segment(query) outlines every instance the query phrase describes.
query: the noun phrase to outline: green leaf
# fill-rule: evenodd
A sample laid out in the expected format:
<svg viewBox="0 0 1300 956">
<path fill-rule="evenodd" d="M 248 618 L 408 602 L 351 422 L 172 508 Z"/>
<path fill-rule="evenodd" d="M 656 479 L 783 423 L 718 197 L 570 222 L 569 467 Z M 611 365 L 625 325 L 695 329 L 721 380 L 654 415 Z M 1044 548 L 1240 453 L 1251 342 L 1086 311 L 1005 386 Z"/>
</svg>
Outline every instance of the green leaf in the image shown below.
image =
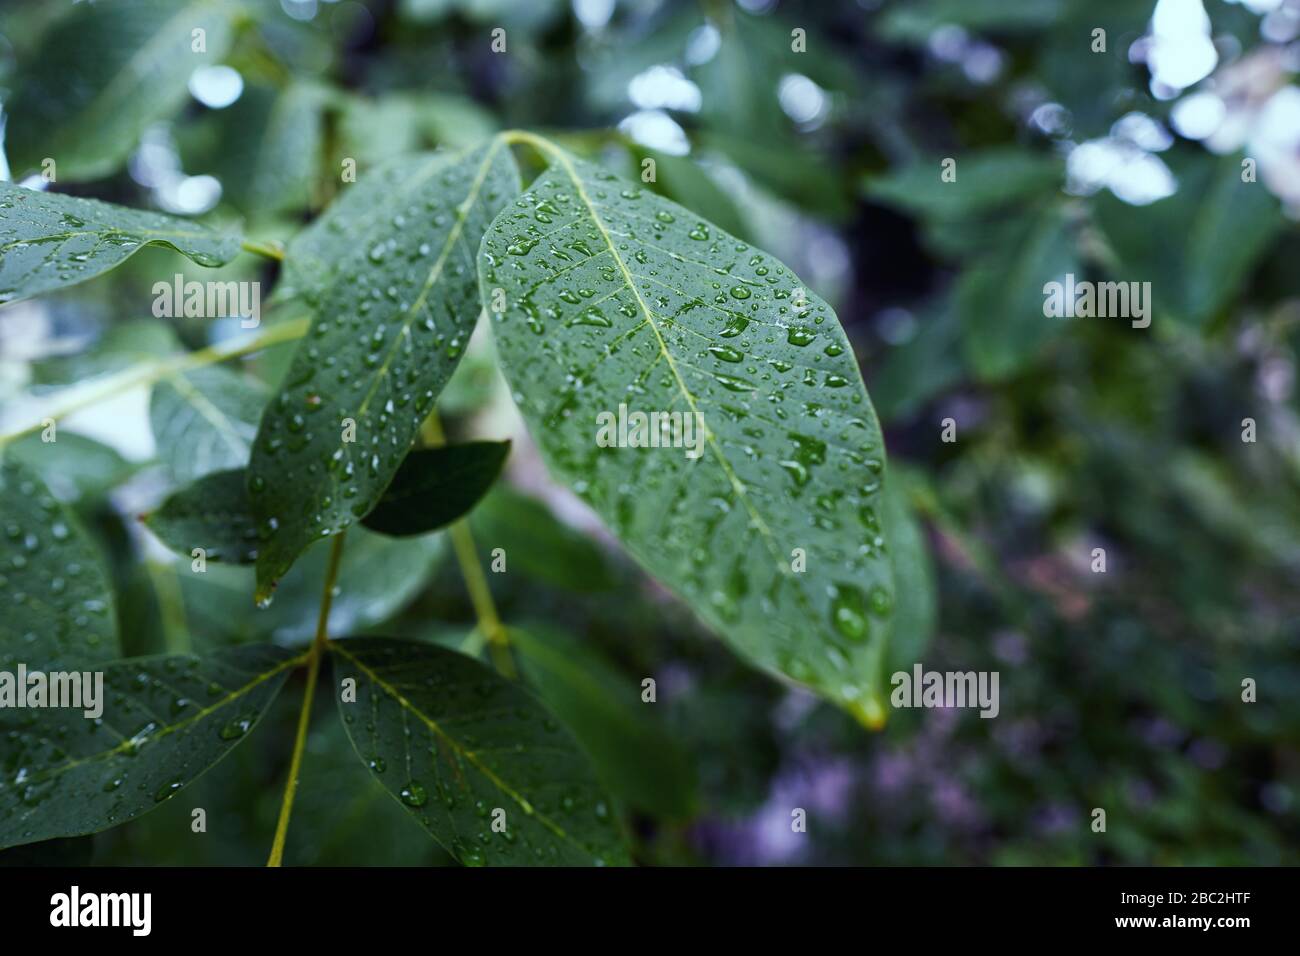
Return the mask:
<svg viewBox="0 0 1300 956">
<path fill-rule="evenodd" d="M 633 143 L 628 145 L 636 178 L 642 174 L 644 160 L 654 160 L 655 178 L 647 187 L 679 204 L 696 211 L 731 234 L 744 237 L 749 229 L 732 199 L 697 162 L 689 158 L 675 156 Z"/>
<path fill-rule="evenodd" d="M 1061 184 L 1064 174 L 1061 160 L 1014 148 L 997 148 L 955 154 L 955 181 L 943 182 L 940 156 L 918 161 L 886 176 L 867 181 L 863 190 L 872 198 L 923 217 L 947 219 L 992 213 L 1001 207 L 1048 193 Z"/>
<path fill-rule="evenodd" d="M 259 542 L 256 522 L 251 514 L 246 485 L 246 469 L 239 468 L 208 474 L 171 495 L 159 508 L 144 519 L 151 531 L 173 551 L 188 558 L 196 547 L 204 550 L 206 560 L 246 564 L 256 560 Z"/>
<path fill-rule="evenodd" d="M 157 448 L 177 484 L 186 484 L 213 472 L 246 466 L 259 419 L 267 400 L 268 390 L 257 380 L 217 366 L 174 372 L 155 385 L 150 399 L 150 421 Z"/>
<path fill-rule="evenodd" d="M 330 548 L 323 544 L 309 548 L 281 582 L 271 607 L 259 610 L 248 599 L 254 588 L 253 568 L 212 562 L 203 573 L 194 573 L 188 561 L 177 566 L 187 625 L 196 649 L 262 641 L 288 646 L 303 645 L 313 637 Z M 428 582 L 445 554 L 444 536 L 436 534 L 404 539 L 391 538 L 359 528 L 350 529 L 339 573 L 340 586 L 330 608 L 329 633 L 358 634 L 383 624 L 405 608 Z"/>
<path fill-rule="evenodd" d="M 87 719 L 82 709 L 46 708 L 38 721 L 18 709 L 0 709 L 0 847 L 96 832 L 124 822 L 150 810 L 185 787 L 224 756 L 254 726 L 282 686 L 290 668 L 302 660 L 272 646 L 226 650 L 206 660 L 184 655 L 123 660 L 102 665 L 102 719 Z"/>
<path fill-rule="evenodd" d="M 509 570 L 521 569 L 526 574 L 555 586 L 581 592 L 606 591 L 616 586 L 617 579 L 610 569 L 608 556 L 586 536 L 557 519 L 543 502 L 499 484 L 473 512 L 470 519 L 472 529 L 487 553 L 499 547 L 506 552 Z"/>
<path fill-rule="evenodd" d="M 126 460 L 114 449 L 90 438 L 58 428 L 55 441 L 44 442 L 39 431 L 15 440 L 5 446 L 5 454 L 10 460 L 18 462 L 38 473 L 57 498 L 63 501 L 100 497 L 125 480 L 135 471 L 136 466 Z"/>
<path fill-rule="evenodd" d="M 203 266 L 218 266 L 232 259 L 240 250 L 239 237 L 224 235 L 200 224 L 174 217 L 130 209 L 90 199 L 35 191 L 0 181 L 0 305 L 91 279 L 121 263 L 144 245 L 155 244 L 171 247 Z"/>
<path fill-rule="evenodd" d="M 865 697 L 870 674 L 869 637 L 890 601 L 889 563 L 880 529 L 878 498 L 885 449 L 853 353 L 832 310 L 783 265 L 661 197 L 622 182 L 596 167 L 559 153 L 556 162 L 492 225 L 482 245 L 481 283 L 485 304 L 502 288 L 508 308 L 498 316 L 497 341 L 506 375 L 548 465 L 600 514 L 648 571 L 674 590 L 740 653 L 761 666 L 801 681 L 866 718 L 882 705 Z M 596 434 L 624 402 L 630 412 L 696 412 L 703 418 L 703 442 L 694 461 L 684 448 L 600 448 Z M 807 555 L 806 573 L 792 570 L 795 548 Z"/>
<path fill-rule="evenodd" d="M 963 353 L 979 378 L 987 381 L 1005 378 L 1021 370 L 1048 340 L 1067 328 L 1071 320 L 1045 316 L 1043 284 L 1081 271 L 1074 239 L 1070 233 L 1066 210 L 1053 204 L 1020 224 L 1013 240 L 984 254 L 963 272 L 955 293 L 955 305 L 961 317 Z"/>
<path fill-rule="evenodd" d="M 379 502 L 363 521 L 366 527 L 389 535 L 404 536 L 423 534 L 445 526 L 468 514 L 496 481 L 510 451 L 510 442 L 481 441 L 414 451 L 408 455 Z"/>
<path fill-rule="evenodd" d="M 1237 296 L 1261 258 L 1271 247 L 1284 222 L 1277 200 L 1262 184 L 1241 182 L 1240 157 L 1200 158 L 1193 162 L 1174 165 L 1180 182 L 1178 194 L 1143 207 L 1133 207 L 1107 194 L 1094 201 L 1095 220 L 1113 249 L 1118 265 L 1113 271 L 1116 281 L 1151 281 L 1151 296 L 1157 323 L 1164 315 L 1197 328 Z M 1152 234 L 1162 237 L 1160 242 L 1151 242 Z"/>
<path fill-rule="evenodd" d="M 359 212 L 365 221 L 342 226 L 338 233 L 365 237 L 360 247 L 347 248 L 330 291 L 322 295 L 312 328 L 297 350 L 283 387 L 264 412 L 250 463 L 250 487 L 255 515 L 270 532 L 258 557 L 257 601 L 269 601 L 273 587 L 307 544 L 344 529 L 371 510 L 391 480 L 463 352 L 478 315 L 473 251 L 491 218 L 517 190 L 517 172 L 502 140 L 464 155 L 426 157 L 421 168 L 395 186 L 387 202 Z"/>
<path fill-rule="evenodd" d="M 45 33 L 20 74 L 24 80 L 7 103 L 6 150 L 13 173 L 19 177 L 40 166 L 46 156 L 56 161 L 58 181 L 78 181 L 106 176 L 121 165 L 149 125 L 172 114 L 187 100 L 187 82 L 196 68 L 221 62 L 232 37 L 231 21 L 239 6 L 216 0 L 116 0 L 110 3 L 77 3 Z M 195 30 L 204 30 L 205 52 L 193 51 Z"/>
<path fill-rule="evenodd" d="M 876 28 L 881 38 L 890 41 L 924 44 L 937 29 L 946 25 L 956 26 L 973 31 L 987 30 L 1007 33 L 1037 30 L 1051 24 L 1062 14 L 1065 0 L 1021 0 L 1011 4 L 998 0 L 908 0 L 893 5 L 880 19 Z"/>
<path fill-rule="evenodd" d="M 234 104 L 212 116 L 216 147 L 205 154 L 217 162 L 210 170 L 223 184 L 223 196 L 247 215 L 265 216 L 305 209 L 311 204 L 314 181 L 321 148 L 324 92 L 318 87 L 303 83 L 292 83 L 280 90 L 262 86 L 248 86 Z M 208 168 L 198 163 L 196 171 Z"/>
<path fill-rule="evenodd" d="M 466 865 L 616 865 L 628 862 L 611 804 L 600 788 L 577 744 L 531 695 L 469 657 L 426 643 L 382 638 L 366 638 L 332 642 L 336 681 L 355 680 L 356 701 L 349 704 L 338 694 L 340 714 L 357 753 L 379 781 L 436 840 Z M 505 832 L 492 830 L 493 811 L 504 810 Z"/>
<path fill-rule="evenodd" d="M 885 680 L 887 687 L 889 675 L 900 670 L 911 672 L 912 665 L 919 662 L 933 635 L 937 617 L 937 591 L 933 569 L 923 529 L 909 504 L 909 490 L 921 480 L 901 470 L 895 462 L 885 484 L 882 517 L 890 549 L 896 595 L 896 603 L 887 638 Z"/>
<path fill-rule="evenodd" d="M 32 667 L 45 667 L 69 660 L 85 662 L 111 659 L 119 653 L 113 597 L 101 557 L 69 510 L 55 500 L 35 471 L 7 457 L 0 464 L 0 667 L 22 662 Z"/>
<path fill-rule="evenodd" d="M 631 806 L 668 819 L 687 819 L 695 811 L 695 778 L 690 760 L 658 722 L 655 706 L 642 701 L 640 685 L 625 677 L 591 645 L 537 624 L 523 630 L 511 629 L 511 643 L 518 653 L 525 677 L 547 706 L 563 721 L 592 759 L 598 777 L 616 798 Z"/>
</svg>

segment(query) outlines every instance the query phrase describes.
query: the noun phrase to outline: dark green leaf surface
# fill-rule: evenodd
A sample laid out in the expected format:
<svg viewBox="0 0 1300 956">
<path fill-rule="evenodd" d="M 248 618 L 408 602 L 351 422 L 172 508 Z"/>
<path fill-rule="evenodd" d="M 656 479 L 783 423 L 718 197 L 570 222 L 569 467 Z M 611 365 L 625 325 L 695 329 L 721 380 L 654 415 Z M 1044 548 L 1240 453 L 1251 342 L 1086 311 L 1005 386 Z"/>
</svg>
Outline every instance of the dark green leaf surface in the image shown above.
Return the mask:
<svg viewBox="0 0 1300 956">
<path fill-rule="evenodd" d="M 90 199 L 36 191 L 0 181 L 0 305 L 91 279 L 121 263 L 144 245 L 157 243 L 175 249 L 202 266 L 218 266 L 230 260 L 240 251 L 240 239 L 176 217 L 130 209 Z"/>
<path fill-rule="evenodd" d="M 186 101 L 188 80 L 196 68 L 221 62 L 232 36 L 231 20 L 239 5 L 218 0 L 115 0 L 110 2 L 70 4 L 68 14 L 53 25 L 30 56 L 22 82 L 7 106 L 6 149 L 12 171 L 19 176 L 39 167 L 45 156 L 56 160 L 58 181 L 93 179 L 118 169 L 149 124 L 169 116 Z M 205 30 L 206 52 L 193 52 L 194 30 Z"/>
<path fill-rule="evenodd" d="M 180 655 L 118 661 L 103 665 L 103 712 L 101 720 L 86 719 L 82 710 L 60 708 L 0 710 L 0 847 L 96 832 L 132 819 L 171 797 L 215 763 L 247 734 L 273 699 L 298 658 L 274 647 L 252 647 L 224 651 L 208 659 Z"/>
<path fill-rule="evenodd" d="M 356 751 L 378 780 L 459 861 L 468 865 L 616 865 L 628 862 L 611 802 L 601 791 L 578 745 L 531 695 L 465 655 L 425 643 L 384 638 L 364 638 L 331 643 L 340 713 Z M 356 681 L 356 703 L 344 703 L 339 692 L 343 679 Z M 498 834 L 491 829 L 493 810 L 504 809 L 506 829 Z"/>
<path fill-rule="evenodd" d="M 425 157 L 421 167 L 391 189 L 398 201 L 365 210 L 371 227 L 352 222 L 353 235 L 333 286 L 319 298 L 317 317 L 297 352 L 282 388 L 263 414 L 249 469 L 254 512 L 269 534 L 258 557 L 257 600 L 267 602 L 276 583 L 308 543 L 342 530 L 369 512 L 389 483 L 459 360 L 478 316 L 474 250 L 489 221 L 517 190 L 517 172 L 501 140 L 465 155 Z M 345 441 L 344 420 L 355 421 L 355 441 Z M 345 253 L 338 245 L 327 244 L 328 253 Z M 365 234 L 359 247 L 354 236 Z"/>
<path fill-rule="evenodd" d="M 495 328 L 502 362 L 522 411 L 553 472 L 593 506 L 650 572 L 675 590 L 742 654 L 762 666 L 800 680 L 866 718 L 881 703 L 865 699 L 870 672 L 869 639 L 892 605 L 889 563 L 878 513 L 884 445 L 852 351 L 831 308 L 810 292 L 798 308 L 799 280 L 782 263 L 722 232 L 679 206 L 563 155 L 493 226 L 483 241 L 481 278 L 485 303 L 503 287 L 508 307 Z M 707 439 L 698 460 L 687 459 L 684 448 L 601 448 L 596 443 L 599 413 L 617 414 L 620 402 L 637 412 L 699 412 Z M 792 571 L 793 549 L 807 553 L 807 572 Z"/>
<path fill-rule="evenodd" d="M 152 532 L 171 549 L 188 558 L 195 548 L 203 548 L 206 560 L 242 564 L 251 563 L 257 558 L 258 544 L 257 527 L 251 513 L 247 494 L 245 469 L 239 468 L 206 475 L 171 495 L 160 507 L 144 519 Z"/>
<path fill-rule="evenodd" d="M 178 484 L 186 484 L 212 472 L 246 467 L 259 419 L 267 400 L 267 390 L 257 379 L 214 366 L 171 373 L 154 387 L 150 403 L 150 422 L 159 454 Z"/>
<path fill-rule="evenodd" d="M 414 451 L 407 456 L 378 504 L 363 520 L 365 526 L 386 534 L 400 536 L 423 534 L 445 526 L 469 513 L 495 482 L 509 454 L 510 442 L 481 441 Z"/>
<path fill-rule="evenodd" d="M 659 721 L 655 703 L 643 702 L 639 683 L 624 676 L 591 645 L 543 626 L 529 625 L 527 630 L 510 629 L 512 646 L 517 650 L 523 673 L 546 705 L 563 721 L 592 759 L 597 775 L 614 796 L 628 805 L 670 819 L 685 819 L 695 810 L 695 778 L 689 758 L 675 744 Z"/>
<path fill-rule="evenodd" d="M 55 500 L 34 471 L 7 457 L 0 461 L 0 669 L 21 662 L 33 668 L 45 668 L 68 660 L 88 662 L 110 659 L 119 654 L 113 598 L 101 557 L 71 513 Z"/>
</svg>

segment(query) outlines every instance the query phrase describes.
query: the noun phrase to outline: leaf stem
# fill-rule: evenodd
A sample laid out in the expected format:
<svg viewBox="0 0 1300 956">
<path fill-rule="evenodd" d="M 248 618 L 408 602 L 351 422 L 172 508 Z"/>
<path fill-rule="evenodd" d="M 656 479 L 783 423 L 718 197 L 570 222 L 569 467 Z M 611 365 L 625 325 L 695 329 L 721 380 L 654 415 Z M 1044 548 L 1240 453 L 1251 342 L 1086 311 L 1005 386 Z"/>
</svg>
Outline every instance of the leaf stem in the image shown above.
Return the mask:
<svg viewBox="0 0 1300 956">
<path fill-rule="evenodd" d="M 496 667 L 503 676 L 514 679 L 516 674 L 513 662 L 508 652 L 509 641 L 507 631 L 499 616 L 485 575 L 478 558 L 476 546 L 467 519 L 462 518 L 452 524 L 448 530 L 462 575 L 477 619 L 477 630 L 486 639 Z M 438 447 L 445 444 L 445 437 L 436 409 L 423 423 L 420 433 L 429 447 Z"/>
<path fill-rule="evenodd" d="M 328 621 L 340 565 L 346 531 L 342 531 L 333 538 L 314 640 L 307 659 L 308 673 L 305 695 L 300 714 L 287 782 L 271 851 L 267 867 L 279 867 L 282 862 L 284 846 L 296 791 L 320 666 L 326 652 Z"/>
<path fill-rule="evenodd" d="M 58 420 L 84 408 L 94 405 L 132 388 L 150 385 L 170 375 L 234 358 L 305 336 L 311 319 L 304 317 L 279 323 L 254 334 L 229 339 L 199 350 L 164 359 L 139 363 L 110 376 L 96 385 L 92 383 L 83 390 L 73 386 L 72 391 L 81 391 L 56 408 L 45 413 L 37 422 L 0 435 L 0 448 L 18 438 L 41 429 L 45 419 Z"/>
<path fill-rule="evenodd" d="M 283 261 L 285 256 L 283 249 L 277 244 L 249 239 L 244 239 L 241 243 L 241 249 L 277 261 Z"/>
</svg>

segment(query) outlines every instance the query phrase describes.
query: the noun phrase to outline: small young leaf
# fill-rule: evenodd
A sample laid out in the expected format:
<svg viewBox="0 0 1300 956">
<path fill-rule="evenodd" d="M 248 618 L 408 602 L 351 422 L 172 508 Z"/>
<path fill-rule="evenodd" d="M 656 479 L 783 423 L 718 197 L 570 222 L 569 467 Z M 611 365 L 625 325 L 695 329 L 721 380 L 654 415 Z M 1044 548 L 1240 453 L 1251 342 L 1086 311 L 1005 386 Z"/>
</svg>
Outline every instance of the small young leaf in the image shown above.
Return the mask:
<svg viewBox="0 0 1300 956">
<path fill-rule="evenodd" d="M 176 217 L 126 208 L 90 199 L 35 191 L 0 181 L 0 305 L 91 279 L 121 263 L 144 245 L 159 244 L 173 248 L 203 266 L 220 266 L 234 257 L 240 250 L 240 239 Z"/>
<path fill-rule="evenodd" d="M 157 510 L 145 517 L 146 524 L 162 542 L 187 559 L 195 548 L 203 549 L 205 560 L 244 564 L 255 562 L 259 542 L 256 522 L 251 513 L 246 486 L 246 469 L 239 468 L 206 475 L 171 495 Z"/>
<path fill-rule="evenodd" d="M 154 808 L 205 772 L 245 736 L 273 700 L 298 658 L 273 646 L 225 650 L 208 659 L 180 655 L 75 665 L 80 672 L 102 671 L 102 719 L 86 718 L 85 709 L 47 708 L 36 722 L 18 709 L 0 709 L 0 847 L 96 832 L 120 824 Z"/>
<path fill-rule="evenodd" d="M 441 844 L 466 865 L 616 865 L 628 862 L 611 802 L 600 789 L 582 752 L 566 730 L 527 692 L 464 655 L 429 644 L 384 638 L 358 638 L 332 643 L 336 682 L 355 680 L 356 700 L 348 703 L 336 689 L 341 717 L 358 755 L 388 792 Z"/>
<path fill-rule="evenodd" d="M 21 662 L 31 667 L 49 667 L 68 660 L 91 662 L 114 658 L 119 653 L 114 601 L 100 555 L 69 511 L 55 500 L 35 471 L 7 457 L 0 465 L 0 669 Z"/>
<path fill-rule="evenodd" d="M 511 629 L 511 644 L 517 651 L 524 675 L 548 707 L 565 723 L 591 758 L 598 777 L 616 798 L 631 806 L 668 819 L 686 819 L 694 812 L 695 782 L 692 764 L 657 719 L 656 707 L 641 700 L 641 687 L 614 668 L 594 647 L 546 627 L 530 624 L 526 630 Z"/>
<path fill-rule="evenodd" d="M 499 140 L 467 154 L 427 157 L 419 171 L 397 188 L 404 200 L 338 266 L 338 280 L 320 298 L 316 320 L 296 352 L 284 384 L 263 415 L 249 466 L 251 501 L 260 526 L 269 531 L 257 558 L 257 602 L 268 603 L 276 582 L 309 543 L 343 530 L 372 510 L 411 447 L 418 430 L 462 354 L 479 313 L 473 252 L 488 222 L 517 190 L 517 174 L 507 148 Z"/>
<path fill-rule="evenodd" d="M 395 536 L 418 535 L 446 526 L 469 513 L 497 479 L 509 453 L 510 442 L 480 441 L 413 451 L 404 461 L 377 505 L 363 520 L 363 524 L 373 530 Z"/>
<path fill-rule="evenodd" d="M 485 304 L 500 287 L 508 307 L 498 317 L 496 339 L 507 377 L 551 470 L 589 502 L 650 572 L 679 593 L 733 647 L 758 664 L 803 682 L 869 720 L 880 713 L 881 701 L 867 699 L 871 670 L 870 633 L 885 626 L 892 601 L 889 561 L 878 511 L 884 444 L 852 350 L 831 308 L 807 290 L 786 266 L 663 198 L 620 181 L 597 167 L 562 155 L 490 228 L 482 244 L 480 277 Z M 641 447 L 607 447 L 632 430 L 630 414 L 679 413 L 675 447 L 647 447 L 653 428 L 642 427 Z M 536 222 L 537 209 L 546 209 L 555 225 Z"/>
<path fill-rule="evenodd" d="M 46 157 L 56 160 L 58 181 L 78 181 L 103 177 L 120 167 L 149 125 L 170 115 L 186 101 L 188 81 L 196 68 L 221 62 L 232 37 L 231 21 L 239 6 L 210 0 L 115 0 L 111 3 L 77 3 L 46 32 L 21 73 L 22 81 L 5 107 L 8 117 L 5 146 L 13 173 L 19 177 L 39 168 Z"/>
<path fill-rule="evenodd" d="M 177 484 L 186 484 L 213 472 L 246 466 L 259 419 L 268 397 L 268 390 L 257 380 L 217 366 L 210 366 L 170 374 L 153 388 L 150 404 L 150 423 L 159 452 Z"/>
</svg>

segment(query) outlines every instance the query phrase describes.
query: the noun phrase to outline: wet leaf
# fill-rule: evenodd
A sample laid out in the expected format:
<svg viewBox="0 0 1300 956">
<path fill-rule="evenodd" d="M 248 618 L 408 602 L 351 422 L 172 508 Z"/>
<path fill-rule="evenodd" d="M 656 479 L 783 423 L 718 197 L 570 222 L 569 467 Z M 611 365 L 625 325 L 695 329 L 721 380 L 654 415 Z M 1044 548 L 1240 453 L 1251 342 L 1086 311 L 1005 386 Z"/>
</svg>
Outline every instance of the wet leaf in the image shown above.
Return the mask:
<svg viewBox="0 0 1300 956">
<path fill-rule="evenodd" d="M 268 390 L 256 379 L 215 366 L 172 373 L 155 385 L 150 399 L 150 423 L 159 453 L 177 483 L 186 484 L 213 472 L 246 466 L 259 419 L 267 400 Z"/>
<path fill-rule="evenodd" d="M 465 865 L 616 865 L 628 862 L 611 802 L 602 792 L 576 742 L 532 695 L 466 656 L 426 643 L 382 638 L 361 638 L 332 643 L 336 683 L 349 679 L 356 682 L 356 703 L 347 703 L 338 695 L 340 713 L 357 754 L 378 780 L 434 838 Z M 494 816 L 506 824 L 503 832 L 492 830 Z"/>
<path fill-rule="evenodd" d="M 394 188 L 387 202 L 359 210 L 348 206 L 360 219 L 336 218 L 333 229 L 353 238 L 345 250 L 333 242 L 315 248 L 343 254 L 333 286 L 319 297 L 318 315 L 296 354 L 280 391 L 263 415 L 249 466 L 252 507 L 267 535 L 257 561 L 259 602 L 268 602 L 275 584 L 307 544 L 346 528 L 372 509 L 410 449 L 418 429 L 459 360 L 478 316 L 473 249 L 490 219 L 516 191 L 517 175 L 508 152 L 500 140 L 467 154 L 430 156 Z"/>
<path fill-rule="evenodd" d="M 33 190 L 0 181 L 0 305 L 91 279 L 121 263 L 146 244 L 169 246 L 202 266 L 218 266 L 230 260 L 240 251 L 240 239 L 176 217 L 126 208 L 94 200 Z"/>
<path fill-rule="evenodd" d="M 30 710 L 0 709 L 0 847 L 90 833 L 117 825 L 149 811 L 191 783 L 247 735 L 278 692 L 292 666 L 301 660 L 272 646 L 225 650 L 205 660 L 186 655 L 132 659 L 93 665 L 103 673 L 102 719 L 87 719 L 82 709 L 44 708 L 37 718 Z M 70 665 L 86 671 L 88 665 Z"/>
<path fill-rule="evenodd" d="M 782 264 L 669 201 L 563 154 L 494 224 L 483 241 L 481 279 L 485 305 L 502 289 L 507 309 L 495 315 L 498 346 L 507 378 L 551 470 L 591 504 L 650 573 L 675 590 L 738 651 L 758 665 L 802 681 L 865 718 L 882 704 L 867 700 L 870 634 L 885 625 L 892 602 L 889 565 L 878 510 L 885 449 L 853 353 L 833 312 Z M 623 416 L 673 412 L 684 413 L 676 447 L 600 447 L 597 432 Z M 792 569 L 802 552 L 807 570 Z"/>
<path fill-rule="evenodd" d="M 88 662 L 110 659 L 118 655 L 118 639 L 113 597 L 100 555 L 70 511 L 54 499 L 35 471 L 6 456 L 0 463 L 0 669 L 22 662 L 33 668 L 48 667 L 69 660 Z"/>
<path fill-rule="evenodd" d="M 549 708 L 563 721 L 592 759 L 597 776 L 615 797 L 630 806 L 670 819 L 687 819 L 695 809 L 695 777 L 690 761 L 659 722 L 654 704 L 643 702 L 641 686 L 618 671 L 596 648 L 545 626 L 530 624 L 526 630 L 511 629 L 511 644 L 517 651 L 524 676 Z"/>
<path fill-rule="evenodd" d="M 210 0 L 116 0 L 110 3 L 77 3 L 44 34 L 20 73 L 22 81 L 5 107 L 8 115 L 4 141 L 12 172 L 19 177 L 39 168 L 46 157 L 56 160 L 58 181 L 77 181 L 103 177 L 120 167 L 148 125 L 170 116 L 186 102 L 188 81 L 196 68 L 221 62 L 232 38 L 231 21 L 239 5 Z M 202 31 L 204 50 L 196 50 L 195 31 Z"/>
<path fill-rule="evenodd" d="M 414 451 L 407 456 L 378 504 L 363 521 L 365 526 L 388 535 L 403 536 L 424 534 L 445 526 L 468 514 L 495 482 L 509 454 L 510 442 L 481 441 Z"/>
<path fill-rule="evenodd" d="M 203 549 L 205 560 L 244 564 L 251 563 L 257 558 L 258 544 L 257 526 L 251 512 L 247 494 L 245 469 L 239 468 L 206 475 L 171 495 L 158 509 L 145 517 L 146 524 L 161 541 L 178 554 L 190 559 L 194 549 Z"/>
</svg>

